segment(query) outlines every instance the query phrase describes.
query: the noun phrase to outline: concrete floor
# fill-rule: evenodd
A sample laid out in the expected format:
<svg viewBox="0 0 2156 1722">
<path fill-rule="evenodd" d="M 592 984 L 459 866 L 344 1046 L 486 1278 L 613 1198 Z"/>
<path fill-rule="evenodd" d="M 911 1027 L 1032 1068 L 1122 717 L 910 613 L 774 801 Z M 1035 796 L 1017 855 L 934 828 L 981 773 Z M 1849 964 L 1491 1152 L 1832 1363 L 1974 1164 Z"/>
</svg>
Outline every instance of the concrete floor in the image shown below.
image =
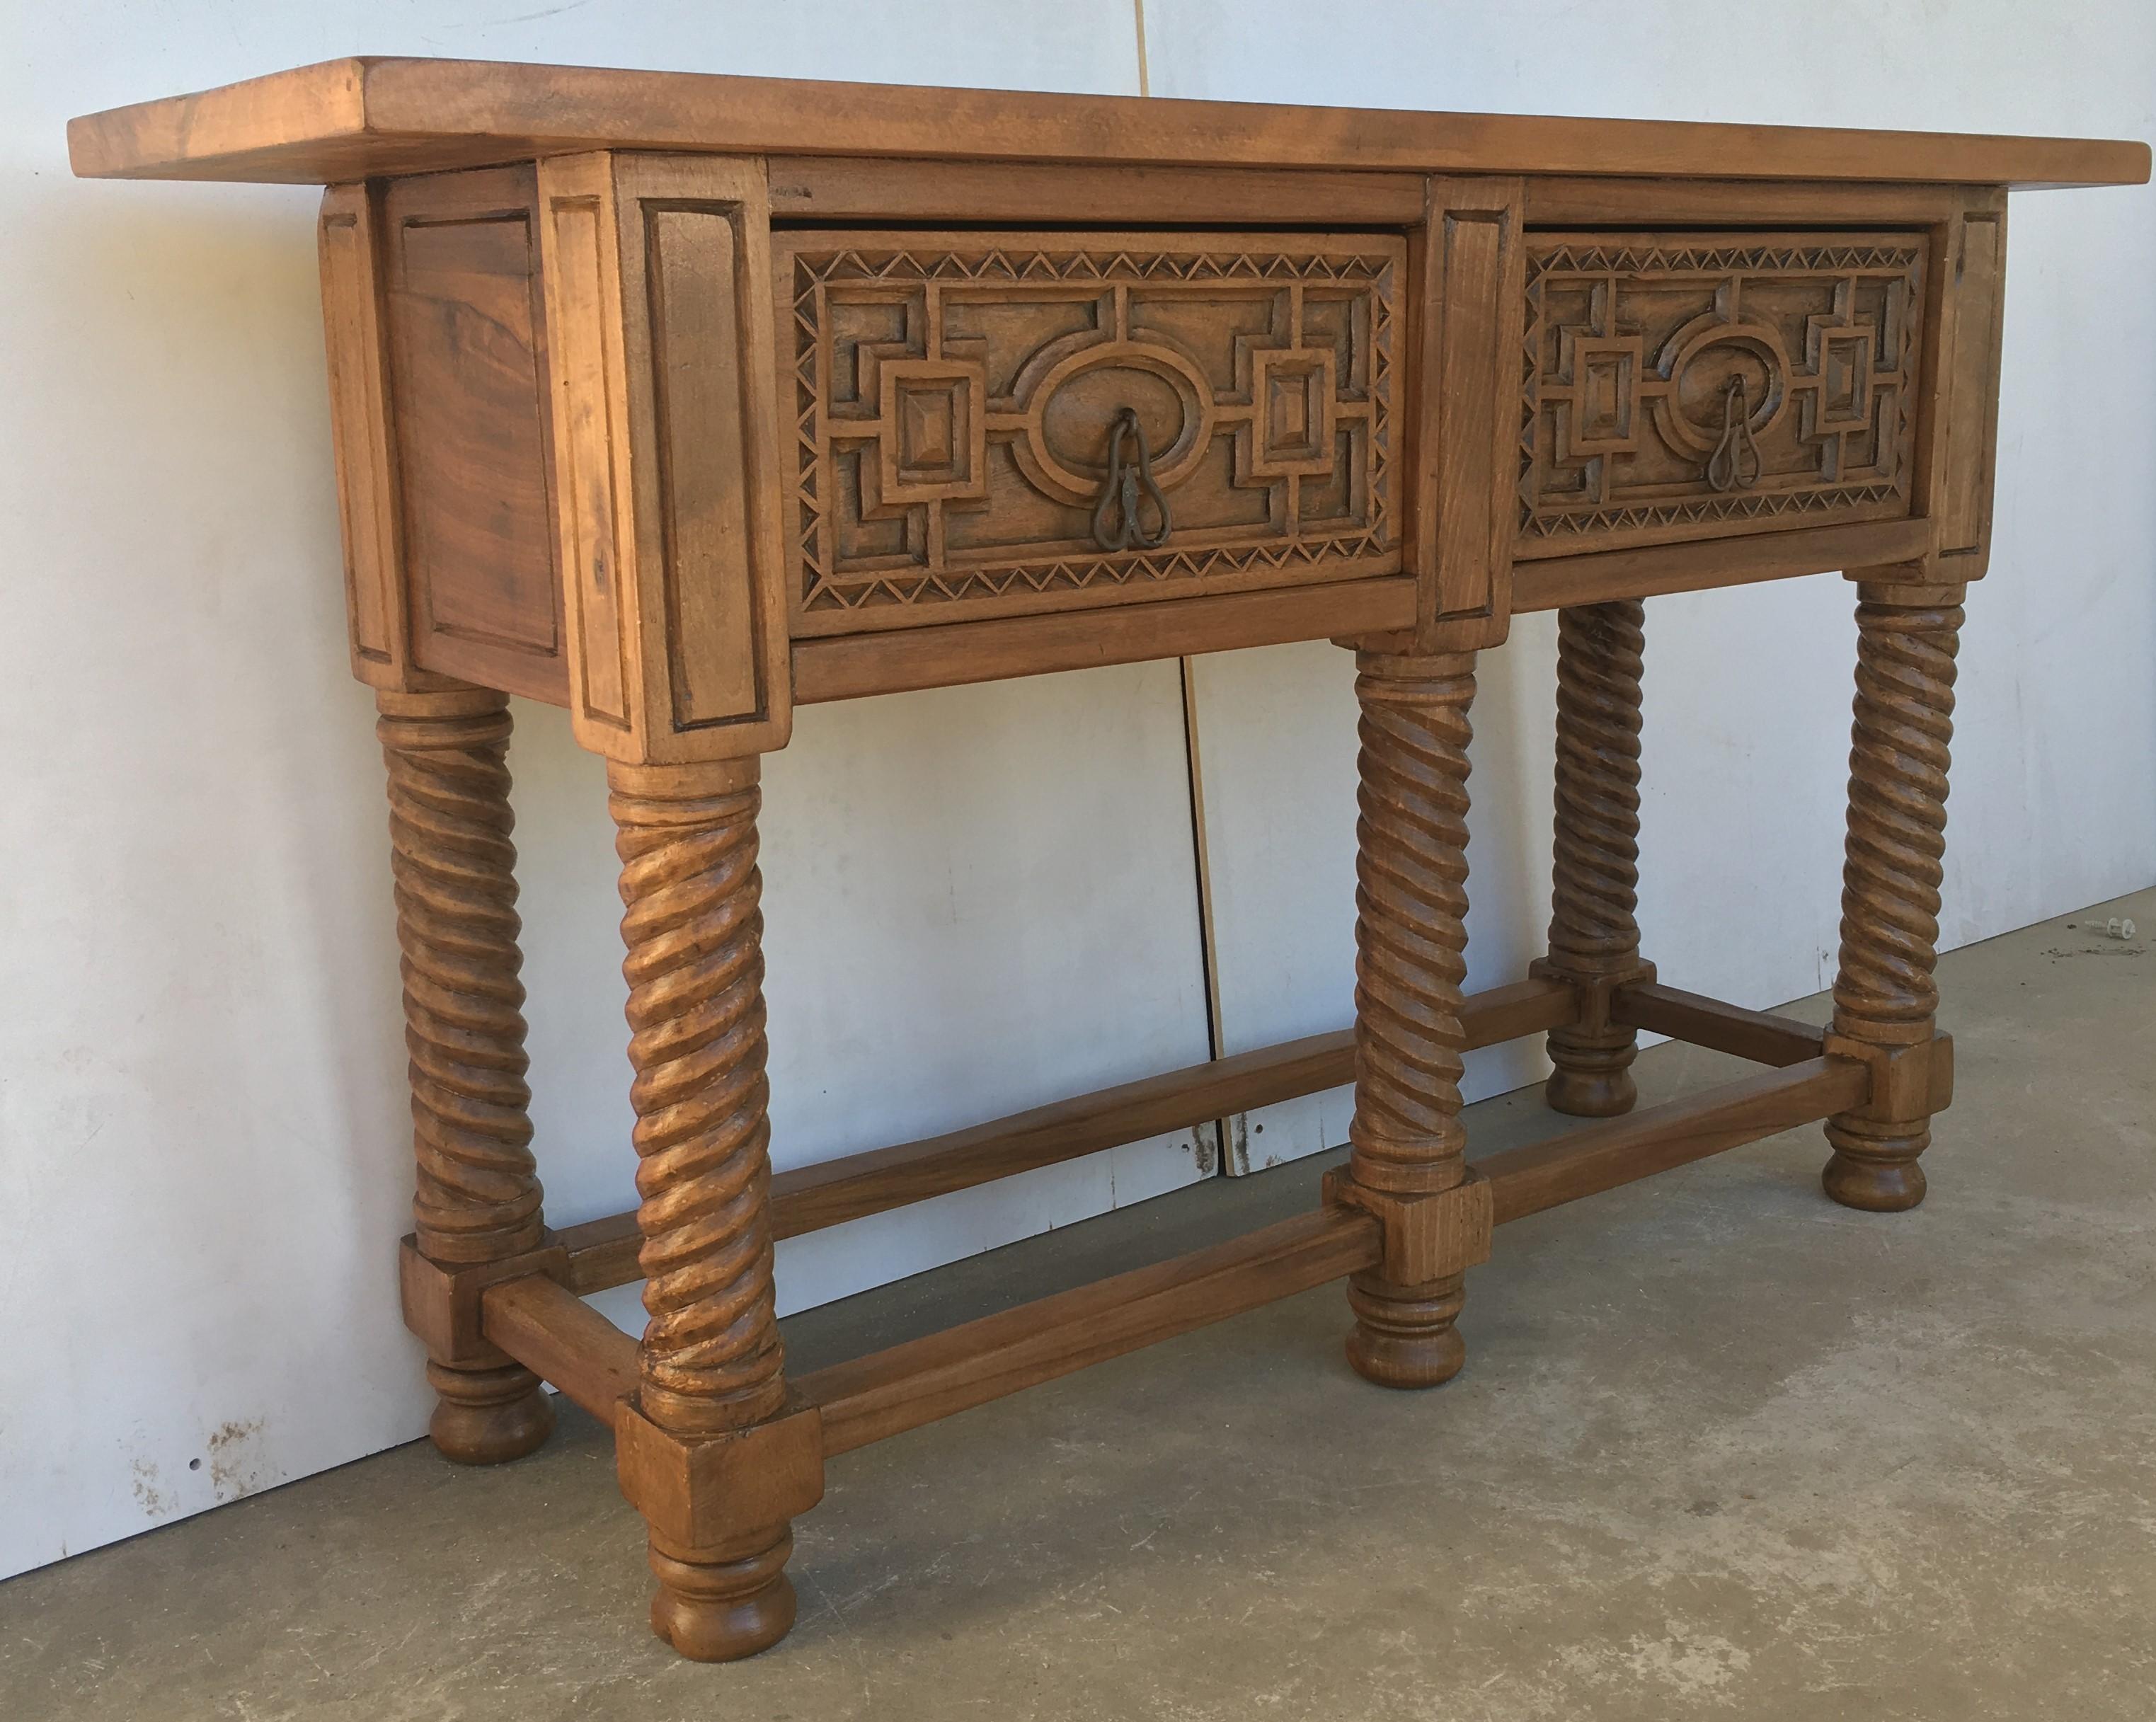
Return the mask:
<svg viewBox="0 0 2156 1722">
<path fill-rule="evenodd" d="M 494 1472 L 456 1471 L 418 1443 L 0 1586 L 0 1716 L 13 1719 L 2135 1719 L 2156 1714 L 2156 967 L 2146 951 L 2067 927 L 2081 914 L 1953 954 L 1942 968 L 1962 1088 L 1930 1156 L 1931 1200 L 1902 1217 L 1849 1213 L 1820 1196 L 1816 1126 L 1508 1227 L 1470 1284 L 1468 1371 L 1440 1393 L 1395 1396 L 1360 1383 L 1342 1364 L 1340 1290 L 1331 1286 L 837 1460 L 824 1505 L 797 1528 L 800 1624 L 774 1652 L 724 1669 L 681 1663 L 648 1634 L 641 1527 L 615 1492 L 608 1443 L 577 1412 L 541 1456 Z M 1312 1200 L 1321 1161 L 1210 1185 L 789 1320 L 788 1352 L 803 1368 L 1294 1213 Z M 1672 1045 L 1640 1061 L 1650 1099 L 1719 1078 L 1731 1061 Z M 1542 1131 L 1549 1120 L 1526 1094 L 1470 1115 L 1481 1150 Z M 2156 928 L 2156 890 L 2097 909 Z"/>
</svg>

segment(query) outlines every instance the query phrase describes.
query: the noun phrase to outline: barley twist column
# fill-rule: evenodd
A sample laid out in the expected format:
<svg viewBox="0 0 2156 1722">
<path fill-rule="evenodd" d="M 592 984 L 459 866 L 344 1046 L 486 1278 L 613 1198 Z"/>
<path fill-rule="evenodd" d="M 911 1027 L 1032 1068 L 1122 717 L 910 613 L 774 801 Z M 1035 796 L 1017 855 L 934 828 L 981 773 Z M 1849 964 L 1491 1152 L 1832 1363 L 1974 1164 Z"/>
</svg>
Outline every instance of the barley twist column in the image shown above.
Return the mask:
<svg viewBox="0 0 2156 1722">
<path fill-rule="evenodd" d="M 609 766 L 622 874 L 639 1209 L 648 1324 L 639 1353 L 639 1407 L 644 1417 L 669 1436 L 694 1439 L 744 1430 L 775 1417 L 786 1400 L 773 1295 L 759 875 L 757 866 L 757 762 L 753 759 L 699 766 Z M 711 1660 L 747 1655 L 781 1637 L 794 1617 L 794 1593 L 783 1570 L 793 1544 L 788 1524 L 748 1525 L 716 1545 L 688 1546 L 652 1534 L 650 1562 L 660 1584 L 652 1610 L 654 1629 L 684 1654 Z"/>
<path fill-rule="evenodd" d="M 1356 1185 L 1394 1197 L 1424 1197 L 1455 1188 L 1466 1178 L 1460 1087 L 1465 1038 L 1460 1017 L 1465 971 L 1469 710 L 1476 687 L 1472 653 L 1399 656 L 1358 653 L 1357 693 L 1361 705 L 1358 840 L 1356 1089 L 1348 1176 Z M 1383 1386 L 1435 1386 L 1458 1373 L 1465 1346 L 1454 1325 L 1465 1300 L 1463 1273 L 1414 1284 L 1394 1284 L 1374 1270 L 1351 1277 L 1348 1300 L 1357 1320 L 1347 1350 L 1357 1371 Z"/>
<path fill-rule="evenodd" d="M 531 1156 L 511 810 L 506 755 L 512 725 L 503 694 L 470 689 L 426 693 L 377 692 L 378 729 L 388 769 L 392 849 L 416 1160 L 415 1229 L 418 1252 L 445 1267 L 491 1263 L 534 1249 L 542 1238 L 542 1189 Z M 542 1444 L 554 1423 L 553 1411 L 534 1375 L 490 1348 L 480 1359 L 429 1360 L 427 1376 L 439 1395 L 429 1434 L 445 1456 L 463 1463 L 493 1463 L 519 1457 Z"/>
<path fill-rule="evenodd" d="M 1933 1038 L 1938 992 L 1934 981 L 1955 674 L 1963 587 L 1905 587 L 1868 582 L 1859 584 L 1859 634 L 1839 967 L 1834 987 L 1833 1034 L 1864 1046 L 1893 1049 Z M 1835 1152 L 1822 1176 L 1826 1193 L 1845 1206 L 1876 1212 L 1906 1211 L 1922 1201 L 1927 1182 L 1917 1160 L 1931 1140 L 1928 1115 L 1889 1119 L 1854 1113 L 1832 1117 L 1825 1130 Z"/>
<path fill-rule="evenodd" d="M 1609 1018 L 1609 990 L 1617 978 L 1640 972 L 1636 909 L 1644 604 L 1634 599 L 1562 608 L 1558 615 L 1558 702 L 1553 889 L 1548 958 L 1536 971 L 1573 981 L 1587 1005 L 1580 1022 L 1551 1032 L 1546 1043 L 1555 1068 L 1545 1088 L 1548 1102 L 1555 1110 L 1576 1115 L 1607 1118 L 1630 1111 L 1637 1097 L 1630 1069 L 1636 1055 L 1636 1032 Z"/>
</svg>

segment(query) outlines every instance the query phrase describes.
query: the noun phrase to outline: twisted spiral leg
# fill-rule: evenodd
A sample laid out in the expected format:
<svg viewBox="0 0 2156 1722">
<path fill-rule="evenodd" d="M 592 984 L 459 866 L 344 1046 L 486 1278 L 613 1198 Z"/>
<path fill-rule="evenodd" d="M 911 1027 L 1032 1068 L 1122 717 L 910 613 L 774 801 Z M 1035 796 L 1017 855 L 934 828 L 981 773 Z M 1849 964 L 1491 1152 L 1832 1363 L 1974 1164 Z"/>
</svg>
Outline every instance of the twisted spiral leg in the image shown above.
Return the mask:
<svg viewBox="0 0 2156 1722">
<path fill-rule="evenodd" d="M 696 766 L 608 767 L 624 904 L 639 1211 L 648 1325 L 639 1351 L 639 1406 L 652 1423 L 675 1436 L 709 1438 L 772 1418 L 783 1406 L 783 1352 L 775 1316 L 768 1185 L 765 1020 L 757 850 L 757 762 L 752 760 Z M 654 1627 L 683 1653 L 710 1659 L 748 1655 L 781 1637 L 793 1617 L 793 1593 L 783 1570 L 791 1533 L 784 1523 L 726 1550 L 652 1546 L 660 1586 Z"/>
<path fill-rule="evenodd" d="M 1958 602 L 1937 602 L 1938 590 L 1900 597 L 1892 585 L 1860 587 L 1858 653 L 1839 966 L 1833 992 L 1835 1033 L 1880 1048 L 1909 1045 L 1931 1039 L 1938 999 L 1934 979 L 1956 654 L 1963 612 Z M 1904 1211 L 1922 1201 L 1927 1182 L 1917 1158 L 1929 1144 L 1928 1118 L 1889 1120 L 1851 1114 L 1832 1117 L 1825 1129 L 1835 1152 L 1822 1176 L 1828 1194 L 1845 1206 L 1877 1212 Z"/>
<path fill-rule="evenodd" d="M 542 1190 L 531 1155 L 516 888 L 506 750 L 511 730 L 506 695 L 476 689 L 417 694 L 378 692 L 378 733 L 387 762 L 392 850 L 416 1159 L 415 1234 L 420 1253 L 443 1264 L 483 1263 L 522 1253 L 542 1242 Z M 541 1445 L 553 1425 L 553 1412 L 536 1377 L 501 1355 L 477 1367 L 430 1362 L 428 1376 L 440 1397 L 429 1430 L 439 1449 L 459 1463 L 492 1463 L 521 1456 Z"/>
<path fill-rule="evenodd" d="M 1587 982 L 1640 970 L 1636 905 L 1644 605 L 1635 599 L 1563 608 L 1558 613 L 1558 708 L 1553 911 L 1544 971 Z M 1551 1032 L 1547 1045 L 1555 1069 L 1546 1086 L 1547 1099 L 1553 1110 L 1576 1115 L 1607 1118 L 1630 1111 L 1637 1097 L 1630 1069 L 1636 1055 L 1636 1031 L 1609 1021 L 1603 1008 L 1593 1018 Z"/>
<path fill-rule="evenodd" d="M 1358 696 L 1361 705 L 1358 839 L 1356 1089 L 1348 1176 L 1369 1190 L 1410 1197 L 1450 1190 L 1466 1178 L 1460 1088 L 1465 1038 L 1460 1019 L 1465 967 L 1469 710 L 1475 689 L 1472 653 L 1403 656 L 1358 653 Z M 1347 1345 L 1350 1363 L 1369 1380 L 1393 1386 L 1429 1386 L 1450 1378 L 1464 1362 L 1464 1345 L 1454 1326 L 1463 1294 L 1460 1274 L 1414 1287 L 1392 1284 L 1375 1271 L 1353 1276 L 1348 1295 L 1357 1323 Z"/>
</svg>

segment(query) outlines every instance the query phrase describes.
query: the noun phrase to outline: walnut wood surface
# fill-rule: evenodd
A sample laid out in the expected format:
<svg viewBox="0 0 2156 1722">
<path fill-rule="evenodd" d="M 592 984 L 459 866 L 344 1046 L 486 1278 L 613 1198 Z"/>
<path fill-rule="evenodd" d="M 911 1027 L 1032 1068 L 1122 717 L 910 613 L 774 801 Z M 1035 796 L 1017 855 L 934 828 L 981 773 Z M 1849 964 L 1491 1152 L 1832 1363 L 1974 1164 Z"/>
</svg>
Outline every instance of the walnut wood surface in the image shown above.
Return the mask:
<svg viewBox="0 0 2156 1722">
<path fill-rule="evenodd" d="M 1822 1030 L 1793 1019 L 1735 1006 L 1713 998 L 1650 981 L 1619 987 L 1612 1003 L 1616 1019 L 1634 1028 L 1774 1067 L 1786 1067 L 1820 1057 L 1822 1053 Z"/>
<path fill-rule="evenodd" d="M 1342 634 L 1382 634 L 1413 627 L 1418 612 L 1417 582 L 1408 577 L 1389 577 L 1158 601 L 1133 606 L 984 620 L 955 625 L 800 640 L 793 651 L 795 700 L 803 704 L 1290 642 Z"/>
<path fill-rule="evenodd" d="M 1523 558 L 1709 536 L 1722 540 L 1815 521 L 1830 523 L 1906 516 L 1912 505 L 1931 239 L 1924 232 L 1579 231 L 1533 234 L 1527 264 L 1529 376 L 1522 449 L 1518 554 Z"/>
<path fill-rule="evenodd" d="M 646 1328 L 639 1351 L 638 1411 L 660 1433 L 689 1439 L 737 1432 L 778 1417 L 787 1399 L 773 1286 L 759 876 L 757 869 L 757 766 L 752 760 L 704 766 L 609 766 L 609 800 L 620 860 L 639 1190 Z M 783 1524 L 752 1528 L 745 1542 L 716 1547 L 683 1546 L 654 1526 L 650 1561 L 660 1581 L 654 1629 L 685 1653 L 712 1660 L 751 1653 L 780 1637 L 793 1619 L 793 1594 L 783 1571 L 791 1530 Z"/>
<path fill-rule="evenodd" d="M 1851 761 L 1848 855 L 1845 874 L 1841 960 L 1833 991 L 1836 1030 L 1854 1038 L 1907 1039 L 1912 1026 L 1927 1024 L 1938 1008 L 1935 965 L 1956 654 L 1963 612 L 1958 603 L 1902 603 L 1887 589 L 1874 589 L 1859 604 L 1857 683 Z"/>
<path fill-rule="evenodd" d="M 2007 215 L 2004 195 L 1988 189 L 1974 194 L 1944 232 L 1943 251 L 1949 265 L 1941 285 L 1943 327 L 1934 388 L 1938 397 L 1931 417 L 1930 470 L 1922 500 L 1939 521 L 1937 545 L 1925 572 L 1929 579 L 1964 582 L 1981 577 L 1988 567 L 1998 428 L 1999 378 L 2004 328 Z"/>
<path fill-rule="evenodd" d="M 1449 1191 L 1466 1178 L 1460 1087 L 1466 1038 L 1460 1018 L 1465 964 L 1469 709 L 1475 690 L 1473 653 L 1402 657 L 1358 653 L 1357 692 L 1361 708 L 1357 862 L 1356 1080 L 1348 1179 L 1386 1197 L 1429 1197 Z M 1415 1285 L 1366 1271 L 1349 1283 L 1356 1325 L 1348 1343 L 1349 1361 L 1368 1379 L 1392 1386 L 1433 1386 L 1458 1373 L 1465 1352 L 1454 1325 L 1462 1296 L 1460 1274 Z"/>
<path fill-rule="evenodd" d="M 1736 585 L 1917 559 L 1928 554 L 1937 536 L 1934 523 L 1928 520 L 1896 520 L 1807 528 L 1741 536 L 1728 541 L 1659 545 L 1521 562 L 1512 574 L 1511 602 L 1514 613 Z"/>
<path fill-rule="evenodd" d="M 418 1181 L 413 1209 L 420 1249 L 431 1258 L 449 1263 L 486 1261 L 530 1251 L 542 1239 L 542 1193 L 531 1152 L 514 861 L 506 751 L 511 727 L 505 695 L 475 690 L 458 694 L 381 695 L 378 730 L 388 770 L 392 846 Z"/>
<path fill-rule="evenodd" d="M 1378 1258 L 1378 1227 L 1367 1215 L 1337 1207 L 1324 1209 L 1171 1261 L 1136 1270 L 804 1376 L 798 1383 L 803 1396 L 822 1408 L 826 1453 L 836 1454 L 1355 1272 Z"/>
<path fill-rule="evenodd" d="M 919 221 L 1036 227 L 1050 222 L 1102 228 L 1200 224 L 1209 226 L 1410 228 L 1423 221 L 1427 199 L 1426 179 L 1416 173 L 1093 165 L 1075 175 L 1063 163 L 783 156 L 773 160 L 770 192 L 774 220 L 789 223 Z"/>
<path fill-rule="evenodd" d="M 1399 235 L 1301 233 L 884 229 L 845 228 L 780 232 L 772 245 L 780 366 L 788 381 L 796 458 L 785 463 L 793 634 L 798 638 L 1383 575 L 1399 569 L 1399 392 L 1406 250 Z M 1161 541 L 1106 550 L 1095 541 L 1111 423 L 1122 407 L 1135 413 L 1163 508 Z"/>
<path fill-rule="evenodd" d="M 1956 653 L 1963 614 L 1960 588 L 1905 588 L 1882 582 L 1860 587 L 1857 664 L 1839 966 L 1833 990 L 1835 1034 L 1864 1045 L 1894 1048 L 1928 1041 L 1933 1033 L 1938 997 L 1935 977 Z M 1845 1206 L 1884 1212 L 1902 1211 L 1922 1202 L 1926 1181 L 1917 1159 L 1930 1140 L 1928 1118 L 1922 1113 L 1896 1118 L 1838 1115 L 1826 1126 L 1835 1153 L 1824 1175 L 1827 1192 Z"/>
<path fill-rule="evenodd" d="M 1353 1079 L 1353 1029 L 1308 1038 L 1099 1091 L 940 1136 L 855 1154 L 775 1175 L 771 1181 L 772 1235 L 783 1239 L 1160 1134 L 1339 1085 Z M 1572 1009 L 1572 991 L 1560 983 L 1529 979 L 1463 999 L 1460 1018 L 1466 1048 L 1492 1045 L 1552 1028 Z M 631 1212 L 565 1228 L 552 1235 L 570 1257 L 567 1284 L 583 1294 L 639 1279 L 637 1215 Z"/>
<path fill-rule="evenodd" d="M 1937 228 L 1953 220 L 1969 204 L 1971 187 L 1959 183 L 1854 183 L 1796 177 L 1776 181 L 1705 176 L 1680 177 L 1537 175 L 1527 181 L 1525 214 L 1530 227 L 1541 231 L 1609 228 L 1625 229 L 1762 228 Z"/>
<path fill-rule="evenodd" d="M 357 679 L 379 689 L 418 692 L 481 685 L 562 705 L 567 700 L 567 668 L 562 653 L 562 586 L 553 557 L 544 318 L 540 313 L 531 171 L 509 168 L 326 191 L 318 228 L 332 435 L 337 469 L 352 668 Z"/>
<path fill-rule="evenodd" d="M 783 459 L 773 372 L 767 202 L 761 162 L 719 158 L 596 156 L 558 157 L 541 164 L 538 186 L 553 369 L 559 530 L 568 642 L 569 711 L 579 742 L 612 760 L 633 763 L 744 758 L 785 746 L 792 725 L 778 472 Z"/>
<path fill-rule="evenodd" d="M 1357 693 L 1362 708 L 1358 762 L 1356 1104 L 1351 1130 L 1353 1177 L 1369 1187 L 1404 1194 L 1442 1190 L 1460 1181 L 1464 1131 L 1460 1123 L 1465 934 L 1469 708 L 1476 689 L 1471 653 L 1400 660 L 1358 653 Z"/>
<path fill-rule="evenodd" d="M 424 669 L 559 704 L 565 696 L 562 591 L 554 543 L 546 326 L 541 285 L 534 172 L 521 167 L 392 182 L 382 196 L 383 304 L 393 400 L 393 443 L 413 662 Z"/>
<path fill-rule="evenodd" d="M 1331 1207 L 1214 1247 L 1029 1304 L 799 1377 L 796 1391 L 822 1411 L 824 1452 L 834 1455 L 1370 1266 L 1380 1258 L 1379 1227 L 1369 1215 Z M 1474 1163 L 1502 1223 L 1624 1184 L 1820 1117 L 1862 1096 L 1871 1079 L 1861 1063 L 1814 1055 L 1793 1065 L 1544 1142 L 1486 1156 Z M 488 1335 L 609 1421 L 634 1386 L 634 1343 L 557 1282 L 537 1274 L 487 1288 L 484 1294 Z M 1701 999 L 1735 1018 L 1758 1015 Z"/>
<path fill-rule="evenodd" d="M 1394 651 L 1450 649 L 1501 641 L 1507 629 L 1516 533 L 1520 379 L 1518 359 L 1527 308 L 1523 284 L 1527 247 L 1522 228 L 1523 182 L 1501 178 L 1433 178 L 1422 238 L 1416 487 L 1410 500 L 1419 570 L 1419 612 L 1414 637 L 1385 643 Z"/>
<path fill-rule="evenodd" d="M 1866 1067 L 1856 1060 L 1822 1057 L 1766 1072 L 1686 1098 L 1583 1127 L 1549 1141 L 1501 1151 L 1474 1163 L 1491 1186 L 1497 1224 L 1620 1186 L 1830 1115 L 1865 1098 L 1871 1080 Z"/>
<path fill-rule="evenodd" d="M 530 1450 L 552 1421 L 535 1370 L 613 1422 L 622 1488 L 648 1522 L 657 1632 L 690 1657 L 752 1654 L 791 1625 L 790 1523 L 821 1496 L 821 1458 L 1344 1274 L 1355 1369 L 1388 1386 L 1434 1385 L 1458 1371 L 1466 1270 L 1489 1255 L 1491 1227 L 1811 1120 L 1828 1120 L 1827 1193 L 1861 1208 L 1908 1207 L 1953 1068 L 1933 981 L 1958 606 L 1989 556 L 2009 183 L 2143 182 L 2144 144 L 1186 103 L 439 61 L 347 59 L 75 120 L 69 148 L 83 175 L 328 181 L 319 237 L 354 674 L 377 689 L 388 764 L 418 1177 L 399 1284 L 441 1399 L 433 1433 L 450 1458 L 492 1461 Z M 1313 638 L 1355 648 L 1360 707 L 1357 1028 L 772 1179 L 768 1166 L 756 836 L 757 756 L 787 743 L 793 704 Z M 1864 571 L 1840 966 L 1827 1032 L 1659 986 L 1637 951 L 1641 597 L 1847 567 Z M 824 1371 L 789 1395 L 773 1303 L 773 1240 L 1328 1085 L 1354 1077 L 1351 1156 L 1305 1219 Z M 607 757 L 623 871 L 639 1210 L 548 1238 L 529 1148 L 502 691 L 566 703 L 580 743 Z M 1558 821 L 1550 955 L 1523 985 L 1464 999 L 1468 742 L 1476 650 L 1502 641 L 1515 609 L 1560 608 Z M 1778 1068 L 1470 1166 L 1458 1114 L 1466 1047 L 1550 1030 L 1560 1107 L 1615 1113 L 1641 1028 Z M 1176 522 L 1158 547 L 1093 539 L 1111 426 L 1134 413 Z M 632 1345 L 576 1296 L 642 1275 L 649 1324 Z"/>
<path fill-rule="evenodd" d="M 544 1274 L 534 1274 L 490 1286 L 482 1294 L 483 1321 L 486 1337 L 542 1379 L 555 1386 L 587 1412 L 611 1425 L 618 1406 L 634 1394 L 639 1379 L 636 1341 L 567 1287 Z"/>
<path fill-rule="evenodd" d="M 527 1253 L 542 1241 L 542 1193 L 531 1151 L 511 814 L 506 755 L 511 729 L 506 695 L 482 690 L 404 694 L 378 689 L 378 731 L 388 772 L 391 841 L 416 1166 L 413 1210 L 418 1249 L 430 1260 L 450 1265 L 488 1263 Z M 427 1373 L 439 1397 L 429 1432 L 444 1455 L 464 1463 L 490 1463 L 520 1456 L 543 1443 L 554 1419 L 535 1378 L 505 1359 L 430 1356 Z"/>
<path fill-rule="evenodd" d="M 1559 611 L 1553 908 L 1543 972 L 1559 975 L 1588 989 L 1593 1007 L 1578 1020 L 1551 1031 L 1547 1048 L 1555 1067 L 1544 1091 L 1553 1109 L 1577 1116 L 1608 1117 L 1628 1111 L 1637 1096 L 1630 1069 L 1636 1054 L 1636 1032 L 1609 1014 L 1607 990 L 1593 987 L 1640 969 L 1640 932 L 1635 915 L 1638 870 L 1644 605 L 1620 600 Z"/>
<path fill-rule="evenodd" d="M 449 684 L 416 669 L 412 662 L 395 451 L 390 418 L 391 389 L 382 300 L 383 254 L 379 189 L 353 184 L 326 190 L 317 229 L 332 443 L 337 472 L 351 664 L 355 678 L 371 686 L 407 691 Z"/>
<path fill-rule="evenodd" d="M 1353 167 L 1457 173 L 1537 173 L 2039 184 L 2142 183 L 2149 175 L 2149 150 L 2141 142 L 1363 110 L 927 88 L 452 60 L 352 57 L 82 117 L 69 124 L 70 159 L 82 176 L 325 182 L 475 166 L 605 148 L 1204 166 Z"/>
<path fill-rule="evenodd" d="M 741 1427 L 776 1412 L 784 1394 L 771 1279 L 772 1242 L 765 1206 L 768 1172 L 760 895 L 755 820 L 759 799 L 753 763 L 697 772 L 680 767 L 616 768 L 609 780 L 621 862 L 638 1173 L 648 1327 L 640 1352 L 642 1406 L 654 1422 L 682 1433 L 706 1433 Z"/>
</svg>

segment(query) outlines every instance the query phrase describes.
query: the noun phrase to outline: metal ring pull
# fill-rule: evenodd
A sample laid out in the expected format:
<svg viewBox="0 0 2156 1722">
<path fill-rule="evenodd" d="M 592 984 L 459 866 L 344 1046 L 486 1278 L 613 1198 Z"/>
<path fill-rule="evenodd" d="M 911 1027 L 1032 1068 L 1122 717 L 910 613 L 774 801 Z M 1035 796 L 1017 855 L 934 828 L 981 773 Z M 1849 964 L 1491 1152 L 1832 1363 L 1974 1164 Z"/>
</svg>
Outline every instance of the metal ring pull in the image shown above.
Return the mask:
<svg viewBox="0 0 2156 1722">
<path fill-rule="evenodd" d="M 1711 488 L 1718 493 L 1753 487 L 1761 477 L 1761 459 L 1749 427 L 1748 387 L 1742 376 L 1731 377 L 1725 389 L 1723 428 L 1719 443 L 1707 462 L 1705 476 Z"/>
<path fill-rule="evenodd" d="M 1168 540 L 1173 524 L 1168 501 L 1152 478 L 1149 449 L 1136 409 L 1127 406 L 1119 409 L 1110 428 L 1106 477 L 1091 520 L 1095 543 L 1105 551 L 1158 548 Z M 1157 516 L 1157 524 L 1149 532 L 1142 523 L 1142 506 L 1148 503 Z M 1135 446 L 1135 459 L 1126 458 L 1126 443 Z"/>
</svg>

